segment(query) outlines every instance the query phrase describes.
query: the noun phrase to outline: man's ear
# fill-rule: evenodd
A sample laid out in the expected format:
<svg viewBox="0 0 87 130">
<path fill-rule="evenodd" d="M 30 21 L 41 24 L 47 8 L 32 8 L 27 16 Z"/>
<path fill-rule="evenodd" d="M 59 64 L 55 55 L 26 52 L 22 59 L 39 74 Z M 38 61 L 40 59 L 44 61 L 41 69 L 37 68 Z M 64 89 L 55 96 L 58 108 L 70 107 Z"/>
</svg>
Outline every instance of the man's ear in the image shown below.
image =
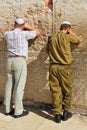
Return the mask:
<svg viewBox="0 0 87 130">
<path fill-rule="evenodd" d="M 70 30 L 70 28 L 67 28 L 67 32 L 71 31 Z"/>
<path fill-rule="evenodd" d="M 70 29 L 68 27 L 66 30 L 67 35 L 68 34 L 69 34 Z"/>
<path fill-rule="evenodd" d="M 22 27 L 23 30 L 27 30 L 25 28 L 25 23 Z"/>
</svg>

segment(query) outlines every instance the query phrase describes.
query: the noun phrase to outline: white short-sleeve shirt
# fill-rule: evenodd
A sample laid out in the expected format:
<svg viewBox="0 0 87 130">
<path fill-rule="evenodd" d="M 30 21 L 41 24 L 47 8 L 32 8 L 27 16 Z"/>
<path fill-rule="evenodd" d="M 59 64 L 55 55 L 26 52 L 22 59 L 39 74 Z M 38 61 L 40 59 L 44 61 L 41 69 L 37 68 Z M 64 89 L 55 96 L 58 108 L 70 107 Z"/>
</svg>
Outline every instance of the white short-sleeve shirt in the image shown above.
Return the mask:
<svg viewBox="0 0 87 130">
<path fill-rule="evenodd" d="M 28 40 L 30 39 L 34 39 L 36 36 L 36 31 L 21 31 L 21 30 L 17 28 L 11 31 L 5 32 L 4 35 L 7 42 L 7 52 L 8 50 L 7 54 L 8 56 L 12 56 L 16 55 L 21 56 L 26 56 L 24 57 L 28 58 Z"/>
</svg>

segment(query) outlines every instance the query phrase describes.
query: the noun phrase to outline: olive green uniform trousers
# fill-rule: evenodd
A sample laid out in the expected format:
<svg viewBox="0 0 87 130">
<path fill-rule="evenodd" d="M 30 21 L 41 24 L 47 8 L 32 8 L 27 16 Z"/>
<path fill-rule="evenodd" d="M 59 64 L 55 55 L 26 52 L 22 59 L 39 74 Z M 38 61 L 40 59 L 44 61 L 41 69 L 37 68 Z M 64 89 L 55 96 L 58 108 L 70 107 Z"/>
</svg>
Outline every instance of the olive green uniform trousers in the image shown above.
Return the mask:
<svg viewBox="0 0 87 130">
<path fill-rule="evenodd" d="M 64 65 L 52 64 L 51 66 L 50 64 L 49 76 L 49 80 L 50 88 L 52 92 L 53 106 L 54 110 L 54 114 L 60 114 L 64 111 L 62 110 L 69 110 L 71 107 L 71 99 L 72 95 L 71 82 L 72 84 L 71 71 L 69 65 Z"/>
</svg>

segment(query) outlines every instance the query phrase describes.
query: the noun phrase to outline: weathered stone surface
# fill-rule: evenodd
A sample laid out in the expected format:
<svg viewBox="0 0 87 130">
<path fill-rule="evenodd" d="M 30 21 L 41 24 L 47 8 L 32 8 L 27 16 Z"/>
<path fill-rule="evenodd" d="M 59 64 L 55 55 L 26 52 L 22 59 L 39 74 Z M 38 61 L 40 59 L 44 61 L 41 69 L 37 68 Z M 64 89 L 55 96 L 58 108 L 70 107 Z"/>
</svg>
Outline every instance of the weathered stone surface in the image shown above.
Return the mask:
<svg viewBox="0 0 87 130">
<path fill-rule="evenodd" d="M 3 97 L 4 95 L 4 90 L 6 82 L 6 53 L 4 51 L 0 51 L 0 97 Z"/>
<path fill-rule="evenodd" d="M 66 20 L 71 22 L 73 30 L 80 35 L 82 35 L 83 39 L 83 43 L 78 48 L 74 47 L 73 46 L 72 52 L 73 58 L 73 62 L 71 66 L 73 75 L 73 86 L 72 84 L 73 92 L 73 98 L 72 102 L 73 106 L 83 108 L 87 108 L 87 92 L 86 88 L 87 72 L 86 65 L 87 67 L 87 43 L 86 45 L 87 39 L 87 28 L 86 24 L 87 18 L 87 1 L 85 0 L 68 0 L 70 1 L 63 0 L 59 1 L 57 0 L 53 0 L 53 12 L 51 9 L 47 10 L 46 11 L 45 4 L 45 0 L 39 0 L 41 1 L 35 0 L 0 0 L 0 79 L 1 83 L 0 88 L 0 97 L 4 97 L 4 89 L 6 82 L 6 43 L 3 37 L 3 33 L 9 28 L 13 25 L 16 18 L 21 17 L 28 23 L 33 26 L 39 28 L 41 31 L 41 35 L 39 38 L 34 41 L 33 40 L 29 41 L 29 51 L 28 70 L 28 74 L 25 91 L 24 98 L 24 100 L 28 100 L 38 102 L 52 103 L 50 89 L 48 83 L 47 77 L 49 68 L 49 64 L 45 57 L 45 47 L 47 43 L 48 36 L 52 34 L 58 30 L 61 23 L 61 22 L 66 21 Z"/>
</svg>

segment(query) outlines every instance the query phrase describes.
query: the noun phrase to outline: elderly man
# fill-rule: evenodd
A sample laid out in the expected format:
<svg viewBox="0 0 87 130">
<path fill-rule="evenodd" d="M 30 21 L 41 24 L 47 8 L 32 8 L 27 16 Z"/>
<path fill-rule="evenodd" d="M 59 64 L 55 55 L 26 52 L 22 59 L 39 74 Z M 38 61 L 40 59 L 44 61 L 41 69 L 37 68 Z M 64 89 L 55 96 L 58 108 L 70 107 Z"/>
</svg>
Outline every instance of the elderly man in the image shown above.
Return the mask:
<svg viewBox="0 0 87 130">
<path fill-rule="evenodd" d="M 5 32 L 4 34 L 7 44 L 7 79 L 8 77 L 5 92 L 5 99 L 6 111 L 6 115 L 10 115 L 14 113 L 14 117 L 16 118 L 27 115 L 28 113 L 28 111 L 24 110 L 22 101 L 23 97 L 24 90 L 26 81 L 27 71 L 27 66 L 26 61 L 28 57 L 28 41 L 29 39 L 33 39 L 39 36 L 40 34 L 39 30 L 34 28 L 30 26 L 25 24 L 25 21 L 21 18 L 17 18 L 14 25 L 14 29 L 10 31 Z M 14 109 L 12 104 L 13 102 L 12 97 L 13 99 L 13 91 L 15 88 L 14 103 Z M 25 30 L 27 31 L 24 31 Z"/>
</svg>

